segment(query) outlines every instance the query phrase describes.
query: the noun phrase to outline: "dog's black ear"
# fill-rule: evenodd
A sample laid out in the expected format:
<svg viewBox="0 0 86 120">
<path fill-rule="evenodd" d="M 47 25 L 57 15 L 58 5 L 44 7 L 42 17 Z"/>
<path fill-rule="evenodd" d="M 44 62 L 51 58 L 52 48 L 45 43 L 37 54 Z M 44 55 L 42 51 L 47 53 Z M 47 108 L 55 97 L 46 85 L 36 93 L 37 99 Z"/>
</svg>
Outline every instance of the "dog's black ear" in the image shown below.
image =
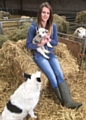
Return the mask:
<svg viewBox="0 0 86 120">
<path fill-rule="evenodd" d="M 23 75 L 27 80 L 27 78 L 31 79 L 31 75 L 27 74 L 28 73 L 23 73 Z"/>
</svg>

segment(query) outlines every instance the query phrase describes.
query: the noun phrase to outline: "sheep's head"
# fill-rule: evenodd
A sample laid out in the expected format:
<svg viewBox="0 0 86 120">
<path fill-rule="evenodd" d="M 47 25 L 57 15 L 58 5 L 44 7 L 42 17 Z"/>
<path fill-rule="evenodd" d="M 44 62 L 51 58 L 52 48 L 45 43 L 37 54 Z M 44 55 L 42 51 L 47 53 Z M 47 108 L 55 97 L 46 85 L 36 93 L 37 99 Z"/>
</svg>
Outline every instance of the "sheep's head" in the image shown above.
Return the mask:
<svg viewBox="0 0 86 120">
<path fill-rule="evenodd" d="M 78 27 L 80 28 L 77 28 L 74 34 L 76 36 L 82 38 L 85 36 L 86 36 L 86 29 L 82 27 Z"/>
</svg>

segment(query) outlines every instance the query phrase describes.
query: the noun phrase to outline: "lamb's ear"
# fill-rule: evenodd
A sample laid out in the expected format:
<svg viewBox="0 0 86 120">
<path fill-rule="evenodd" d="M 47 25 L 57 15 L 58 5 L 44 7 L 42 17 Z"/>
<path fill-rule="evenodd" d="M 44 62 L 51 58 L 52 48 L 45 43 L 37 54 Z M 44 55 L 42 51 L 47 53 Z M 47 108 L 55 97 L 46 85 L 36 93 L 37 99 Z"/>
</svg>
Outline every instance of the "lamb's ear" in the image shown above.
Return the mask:
<svg viewBox="0 0 86 120">
<path fill-rule="evenodd" d="M 50 32 L 46 29 L 46 31 L 45 29 L 46 33 Z"/>
<path fill-rule="evenodd" d="M 24 76 L 27 80 L 27 78 L 31 79 L 31 75 L 24 73 L 21 74 Z"/>
<path fill-rule="evenodd" d="M 39 34 L 39 30 L 38 31 L 37 29 L 36 34 Z"/>
<path fill-rule="evenodd" d="M 77 30 L 78 33 L 81 33 L 79 32 L 81 31 Z"/>
</svg>

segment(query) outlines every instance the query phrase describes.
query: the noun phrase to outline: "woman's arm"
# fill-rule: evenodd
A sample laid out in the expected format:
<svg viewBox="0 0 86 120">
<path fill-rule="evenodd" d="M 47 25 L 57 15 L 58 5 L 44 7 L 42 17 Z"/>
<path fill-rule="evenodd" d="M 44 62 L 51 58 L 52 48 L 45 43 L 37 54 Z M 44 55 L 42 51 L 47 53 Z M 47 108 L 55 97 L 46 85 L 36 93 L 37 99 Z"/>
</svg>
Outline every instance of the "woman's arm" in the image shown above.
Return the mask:
<svg viewBox="0 0 86 120">
<path fill-rule="evenodd" d="M 50 37 L 51 39 L 50 43 L 52 46 L 56 46 L 58 43 L 58 32 L 56 24 L 54 22 L 53 27 L 52 33 Z"/>
<path fill-rule="evenodd" d="M 26 48 L 29 49 L 33 50 L 37 49 L 38 46 L 37 45 L 32 43 L 32 41 L 36 34 L 36 29 L 34 25 L 31 25 L 29 29 L 28 28 L 28 33 L 26 41 Z"/>
</svg>

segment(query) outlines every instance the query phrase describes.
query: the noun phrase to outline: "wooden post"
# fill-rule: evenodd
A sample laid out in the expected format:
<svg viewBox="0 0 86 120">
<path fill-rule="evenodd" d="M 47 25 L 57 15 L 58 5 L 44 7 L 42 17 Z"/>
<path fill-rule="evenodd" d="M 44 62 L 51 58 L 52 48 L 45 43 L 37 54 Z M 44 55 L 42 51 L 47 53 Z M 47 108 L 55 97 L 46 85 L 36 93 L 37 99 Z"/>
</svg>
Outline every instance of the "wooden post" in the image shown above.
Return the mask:
<svg viewBox="0 0 86 120">
<path fill-rule="evenodd" d="M 3 31 L 2 22 L 0 22 L 0 34 L 1 34 L 5 33 Z"/>
<path fill-rule="evenodd" d="M 80 68 L 81 70 L 82 66 L 84 56 L 86 49 L 86 35 L 83 36 L 84 40 L 83 46 L 82 50 L 80 63 Z"/>
</svg>

